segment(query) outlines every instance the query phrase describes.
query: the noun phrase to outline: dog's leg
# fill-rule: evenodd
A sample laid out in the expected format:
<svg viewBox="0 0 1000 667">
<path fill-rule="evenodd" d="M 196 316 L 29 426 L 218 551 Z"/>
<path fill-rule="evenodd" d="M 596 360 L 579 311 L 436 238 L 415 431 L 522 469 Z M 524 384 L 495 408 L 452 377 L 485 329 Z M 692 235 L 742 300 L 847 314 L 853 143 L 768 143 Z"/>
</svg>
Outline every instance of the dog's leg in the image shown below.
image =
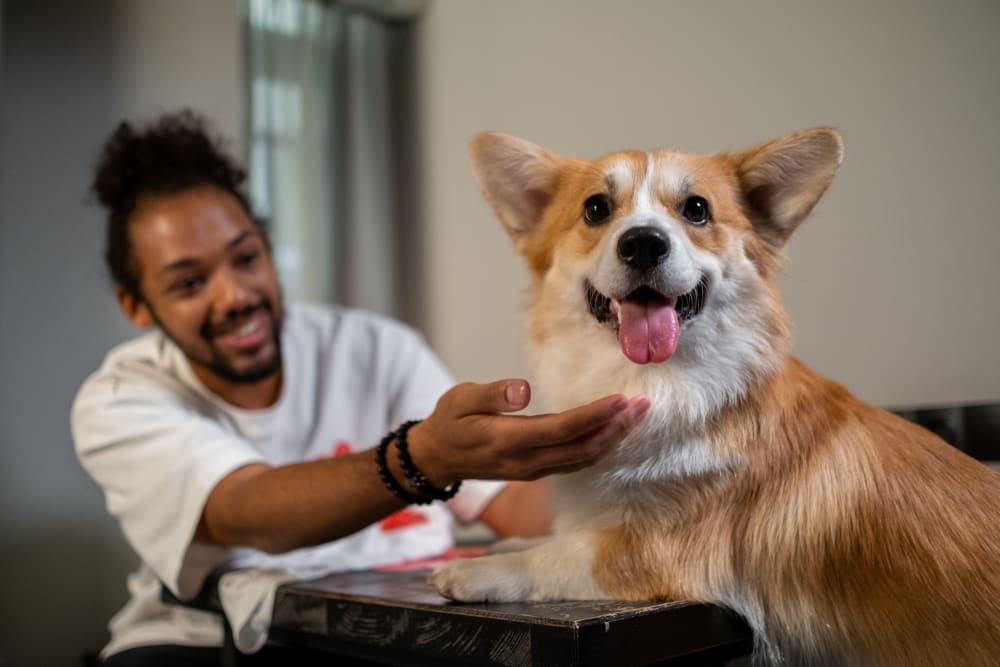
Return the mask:
<svg viewBox="0 0 1000 667">
<path fill-rule="evenodd" d="M 431 575 L 431 581 L 444 597 L 463 602 L 485 601 L 498 602 L 582 599 L 605 599 L 609 596 L 598 586 L 591 572 L 593 549 L 592 534 L 571 534 L 553 538 L 538 546 L 522 551 L 495 554 L 473 559 L 459 559 L 447 564 Z"/>
</svg>

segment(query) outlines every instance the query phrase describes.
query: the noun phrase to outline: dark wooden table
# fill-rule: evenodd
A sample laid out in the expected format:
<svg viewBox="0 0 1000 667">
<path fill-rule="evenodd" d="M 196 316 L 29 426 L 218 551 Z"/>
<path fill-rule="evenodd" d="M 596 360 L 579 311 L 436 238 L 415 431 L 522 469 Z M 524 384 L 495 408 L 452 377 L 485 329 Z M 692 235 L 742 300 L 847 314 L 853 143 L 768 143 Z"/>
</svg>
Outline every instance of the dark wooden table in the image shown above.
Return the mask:
<svg viewBox="0 0 1000 667">
<path fill-rule="evenodd" d="M 332 575 L 318 580 L 281 586 L 276 593 L 270 640 L 281 644 L 313 648 L 389 664 L 438 666 L 443 665 L 553 666 L 712 665 L 749 654 L 752 646 L 751 633 L 741 619 L 723 609 L 707 605 L 677 602 L 637 603 L 606 601 L 542 603 L 463 604 L 446 601 L 427 582 L 428 570 L 394 572 L 355 572 Z M 218 602 L 210 588 L 200 599 L 186 604 L 218 611 Z"/>
</svg>

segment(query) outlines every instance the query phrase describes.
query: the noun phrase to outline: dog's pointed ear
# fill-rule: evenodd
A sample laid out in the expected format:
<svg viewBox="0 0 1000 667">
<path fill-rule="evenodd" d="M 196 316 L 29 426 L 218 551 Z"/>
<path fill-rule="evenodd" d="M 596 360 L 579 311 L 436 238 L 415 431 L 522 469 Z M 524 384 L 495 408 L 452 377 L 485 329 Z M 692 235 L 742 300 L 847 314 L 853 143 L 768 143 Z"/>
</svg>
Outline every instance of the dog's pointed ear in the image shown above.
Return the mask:
<svg viewBox="0 0 1000 667">
<path fill-rule="evenodd" d="M 755 146 L 736 155 L 737 170 L 755 228 L 762 239 L 775 248 L 782 247 L 790 235 L 811 211 L 830 184 L 843 157 L 844 144 L 840 134 L 832 128 L 816 128 L 798 132 Z"/>
<path fill-rule="evenodd" d="M 474 138 L 470 145 L 469 153 L 474 172 L 485 198 L 491 205 L 517 248 L 521 249 L 525 237 L 539 222 L 554 193 L 555 182 L 561 159 L 544 148 L 513 136 L 496 133 L 483 133 Z"/>
</svg>

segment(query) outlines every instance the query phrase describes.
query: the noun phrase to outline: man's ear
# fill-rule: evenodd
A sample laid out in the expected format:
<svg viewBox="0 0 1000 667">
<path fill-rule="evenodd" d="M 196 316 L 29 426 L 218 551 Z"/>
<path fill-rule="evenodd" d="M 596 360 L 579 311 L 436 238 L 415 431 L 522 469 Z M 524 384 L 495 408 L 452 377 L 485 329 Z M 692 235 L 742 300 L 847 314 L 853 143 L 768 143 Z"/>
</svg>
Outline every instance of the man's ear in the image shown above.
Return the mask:
<svg viewBox="0 0 1000 667">
<path fill-rule="evenodd" d="M 561 162 L 560 158 L 543 148 L 525 140 L 499 133 L 483 133 L 474 138 L 470 145 L 470 158 L 475 175 L 485 198 L 491 205 L 503 226 L 510 236 L 518 250 L 522 250 L 525 238 L 538 224 L 554 193 L 555 179 Z"/>
<path fill-rule="evenodd" d="M 759 236 L 775 249 L 782 247 L 795 229 L 811 211 L 830 184 L 843 156 L 844 145 L 840 134 L 832 128 L 815 128 L 794 133 L 751 148 L 735 156 L 737 171 L 750 211 L 750 217 Z"/>
<path fill-rule="evenodd" d="M 147 329 L 151 328 L 155 325 L 155 321 L 149 308 L 143 299 L 127 291 L 127 290 L 120 285 L 116 287 L 116 297 L 120 307 L 126 318 L 136 327 L 142 329 Z"/>
</svg>

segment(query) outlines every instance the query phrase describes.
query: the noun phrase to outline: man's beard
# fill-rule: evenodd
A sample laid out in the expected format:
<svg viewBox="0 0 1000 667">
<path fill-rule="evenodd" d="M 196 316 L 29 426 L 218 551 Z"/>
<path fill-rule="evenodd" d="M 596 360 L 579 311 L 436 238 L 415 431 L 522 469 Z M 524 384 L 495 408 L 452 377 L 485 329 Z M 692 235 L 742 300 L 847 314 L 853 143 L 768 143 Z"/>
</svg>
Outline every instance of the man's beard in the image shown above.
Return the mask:
<svg viewBox="0 0 1000 667">
<path fill-rule="evenodd" d="M 241 370 L 236 368 L 217 349 L 211 335 L 212 322 L 206 321 L 199 330 L 199 334 L 208 344 L 212 352 L 208 358 L 184 344 L 165 326 L 147 301 L 146 305 L 154 321 L 161 330 L 182 352 L 190 363 L 202 366 L 221 379 L 233 384 L 255 384 L 272 376 L 280 370 L 282 365 L 281 336 L 281 318 L 277 317 L 270 301 L 264 300 L 259 303 L 234 312 L 227 313 L 227 318 L 234 318 L 250 314 L 254 311 L 262 308 L 268 311 L 272 325 L 271 333 L 275 350 L 272 356 L 252 367 Z"/>
</svg>

